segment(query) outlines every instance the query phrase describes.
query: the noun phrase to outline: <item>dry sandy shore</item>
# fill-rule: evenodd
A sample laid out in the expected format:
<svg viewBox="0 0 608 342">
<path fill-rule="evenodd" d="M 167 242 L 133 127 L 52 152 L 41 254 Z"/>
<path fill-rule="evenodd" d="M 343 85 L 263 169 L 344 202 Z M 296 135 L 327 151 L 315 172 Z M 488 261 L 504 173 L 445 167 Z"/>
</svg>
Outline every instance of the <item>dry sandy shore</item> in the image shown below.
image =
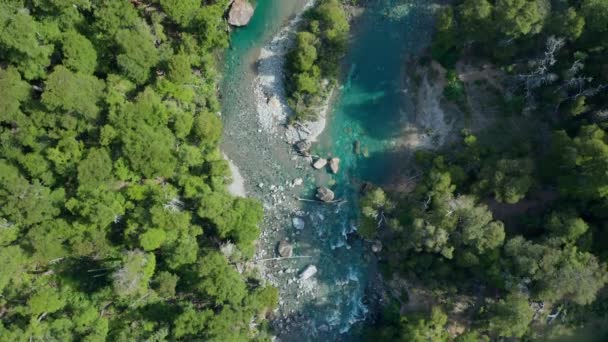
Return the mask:
<svg viewBox="0 0 608 342">
<path fill-rule="evenodd" d="M 245 186 L 245 180 L 241 174 L 238 168 L 233 161 L 229 159 L 225 153 L 222 153 L 224 158 L 228 163 L 231 172 L 232 178 L 232 183 L 228 185 L 227 189 L 230 194 L 237 197 L 247 197 Z"/>
</svg>

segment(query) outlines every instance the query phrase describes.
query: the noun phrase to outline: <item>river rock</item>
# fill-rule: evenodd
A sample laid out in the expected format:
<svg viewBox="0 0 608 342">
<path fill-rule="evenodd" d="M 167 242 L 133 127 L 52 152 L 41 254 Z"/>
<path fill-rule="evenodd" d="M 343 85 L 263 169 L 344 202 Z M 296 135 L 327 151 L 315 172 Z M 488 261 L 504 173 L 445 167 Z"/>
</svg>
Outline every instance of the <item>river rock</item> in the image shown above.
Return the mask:
<svg viewBox="0 0 608 342">
<path fill-rule="evenodd" d="M 331 190 L 325 187 L 319 187 L 317 190 L 316 197 L 320 200 L 324 202 L 330 202 L 334 200 L 335 196 L 334 192 Z"/>
<path fill-rule="evenodd" d="M 313 163 L 313 167 L 318 170 L 324 168 L 327 164 L 327 159 L 323 158 L 319 158 Z"/>
<path fill-rule="evenodd" d="M 359 140 L 357 140 L 356 142 L 355 140 L 354 147 L 354 151 L 356 155 L 359 155 L 361 152 L 361 145 Z"/>
<path fill-rule="evenodd" d="M 303 183 L 303 179 L 301 178 L 297 178 L 293 180 L 292 186 L 301 186 Z"/>
<path fill-rule="evenodd" d="M 309 152 L 312 146 L 310 141 L 305 140 L 301 140 L 296 143 L 295 146 L 294 146 L 297 152 L 307 156 L 309 155 Z"/>
<path fill-rule="evenodd" d="M 268 98 L 267 103 L 271 109 L 276 110 L 280 110 L 281 108 L 281 104 L 279 98 L 276 96 L 272 96 Z"/>
<path fill-rule="evenodd" d="M 278 243 L 277 250 L 280 256 L 283 257 L 291 257 L 293 254 L 293 247 L 288 241 L 284 240 L 283 240 Z"/>
<path fill-rule="evenodd" d="M 294 227 L 295 228 L 299 230 L 300 230 L 304 229 L 305 225 L 305 221 L 301 218 L 297 217 L 295 217 L 292 219 L 292 223 Z"/>
<path fill-rule="evenodd" d="M 331 158 L 329 162 L 329 166 L 332 173 L 337 174 L 339 170 L 340 160 L 339 158 Z"/>
<path fill-rule="evenodd" d="M 299 276 L 300 280 L 305 280 L 310 278 L 316 274 L 317 273 L 317 269 L 316 266 L 312 265 L 309 265 L 301 272 Z"/>
<path fill-rule="evenodd" d="M 383 247 L 382 243 L 378 240 L 377 240 L 373 242 L 371 246 L 372 252 L 377 253 L 381 252 Z"/>
<path fill-rule="evenodd" d="M 252 16 L 253 16 L 254 10 L 253 6 L 246 0 L 234 0 L 231 6 L 228 16 L 228 24 L 235 26 L 244 26 L 248 24 Z"/>
</svg>

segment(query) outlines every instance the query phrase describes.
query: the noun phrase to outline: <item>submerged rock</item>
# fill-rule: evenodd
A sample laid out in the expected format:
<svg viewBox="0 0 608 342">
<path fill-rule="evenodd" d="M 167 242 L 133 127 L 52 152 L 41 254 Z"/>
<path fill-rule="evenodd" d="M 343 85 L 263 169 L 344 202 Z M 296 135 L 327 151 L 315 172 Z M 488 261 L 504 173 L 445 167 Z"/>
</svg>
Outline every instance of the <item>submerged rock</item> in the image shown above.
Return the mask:
<svg viewBox="0 0 608 342">
<path fill-rule="evenodd" d="M 293 254 L 293 247 L 288 241 L 284 240 L 283 240 L 278 243 L 277 250 L 280 256 L 283 257 L 291 257 Z"/>
<path fill-rule="evenodd" d="M 231 6 L 228 16 L 228 24 L 235 26 L 244 26 L 248 24 L 252 17 L 254 12 L 253 6 L 246 0 L 234 0 Z"/>
<path fill-rule="evenodd" d="M 293 186 L 301 186 L 303 183 L 303 179 L 301 178 L 297 178 L 293 180 L 292 185 Z"/>
<path fill-rule="evenodd" d="M 299 277 L 301 280 L 305 280 L 310 278 L 316 274 L 318 270 L 317 270 L 316 266 L 312 265 L 310 265 L 306 267 L 302 273 L 300 273 Z"/>
<path fill-rule="evenodd" d="M 359 140 L 357 140 L 356 142 L 355 140 L 354 147 L 354 151 L 356 155 L 359 155 L 361 152 L 361 145 Z"/>
<path fill-rule="evenodd" d="M 324 168 L 327 164 L 327 159 L 323 158 L 319 158 L 313 163 L 313 167 L 318 170 Z"/>
<path fill-rule="evenodd" d="M 292 219 L 292 223 L 294 227 L 295 228 L 299 230 L 300 230 L 304 229 L 305 225 L 305 221 L 301 218 L 297 217 L 295 217 Z"/>
<path fill-rule="evenodd" d="M 320 200 L 324 202 L 330 202 L 334 200 L 335 196 L 334 192 L 331 190 L 325 187 L 319 187 L 317 190 L 316 197 Z"/>
<path fill-rule="evenodd" d="M 332 173 L 337 174 L 339 170 L 340 160 L 339 158 L 331 158 L 329 162 L 329 166 L 332 172 Z"/>
</svg>

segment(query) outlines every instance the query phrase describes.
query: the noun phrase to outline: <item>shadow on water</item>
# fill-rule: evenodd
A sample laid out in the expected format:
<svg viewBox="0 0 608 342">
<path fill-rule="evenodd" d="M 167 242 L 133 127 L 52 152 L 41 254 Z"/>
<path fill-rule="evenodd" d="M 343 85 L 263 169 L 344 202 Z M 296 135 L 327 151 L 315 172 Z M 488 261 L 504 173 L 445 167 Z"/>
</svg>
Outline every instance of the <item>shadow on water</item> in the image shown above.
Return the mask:
<svg viewBox="0 0 608 342">
<path fill-rule="evenodd" d="M 398 147 L 389 150 L 373 153 L 367 157 L 360 157 L 356 174 L 353 178 L 354 182 L 361 184 L 368 182 L 384 187 L 390 187 L 396 184 L 401 184 L 411 177 L 412 166 L 411 168 L 413 152 L 410 148 L 404 147 Z"/>
<path fill-rule="evenodd" d="M 369 2 L 369 8 L 363 15 L 353 29 L 355 37 L 351 44 L 346 61 L 344 85 L 335 116 L 342 115 L 360 129 L 361 133 L 373 139 L 382 140 L 399 136 L 403 122 L 408 119 L 403 111 L 404 97 L 408 92 L 405 82 L 406 69 L 408 56 L 419 53 L 426 46 L 429 36 L 430 1 L 414 0 L 378 0 Z"/>
</svg>

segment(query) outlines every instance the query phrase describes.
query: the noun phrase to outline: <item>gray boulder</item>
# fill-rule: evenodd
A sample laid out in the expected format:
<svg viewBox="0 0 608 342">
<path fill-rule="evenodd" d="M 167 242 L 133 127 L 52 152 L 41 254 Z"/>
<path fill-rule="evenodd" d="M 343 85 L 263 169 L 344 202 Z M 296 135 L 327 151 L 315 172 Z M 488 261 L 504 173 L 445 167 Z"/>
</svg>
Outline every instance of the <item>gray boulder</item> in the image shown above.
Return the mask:
<svg viewBox="0 0 608 342">
<path fill-rule="evenodd" d="M 320 187 L 317 189 L 316 198 L 324 202 L 330 202 L 334 200 L 335 196 L 334 192 L 331 190 L 325 187 Z"/>
<path fill-rule="evenodd" d="M 284 240 L 283 240 L 278 243 L 277 250 L 280 256 L 283 257 L 291 257 L 293 254 L 293 247 L 288 241 Z"/>
</svg>

